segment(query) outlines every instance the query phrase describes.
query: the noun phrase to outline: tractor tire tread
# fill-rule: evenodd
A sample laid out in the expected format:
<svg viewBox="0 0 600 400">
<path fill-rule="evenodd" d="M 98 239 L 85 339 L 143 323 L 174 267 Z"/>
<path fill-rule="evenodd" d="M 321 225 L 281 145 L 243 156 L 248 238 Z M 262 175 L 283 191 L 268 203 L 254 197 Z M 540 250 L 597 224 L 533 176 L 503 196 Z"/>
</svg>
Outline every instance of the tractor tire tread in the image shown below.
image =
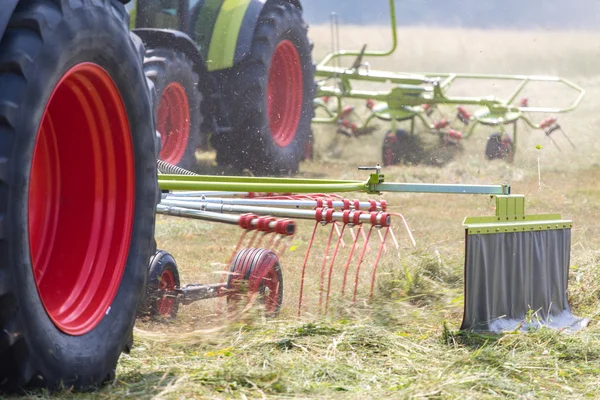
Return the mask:
<svg viewBox="0 0 600 400">
<path fill-rule="evenodd" d="M 21 127 L 35 122 L 23 122 L 29 119 L 40 119 L 43 109 L 27 110 L 26 96 L 33 86 L 39 93 L 42 89 L 34 83 L 38 77 L 39 63 L 46 63 L 40 57 L 48 42 L 54 47 L 58 41 L 70 39 L 74 33 L 74 25 L 82 29 L 99 30 L 106 26 L 111 32 L 125 35 L 128 31 L 128 16 L 123 5 L 115 0 L 91 1 L 21 0 L 10 18 L 6 31 L 0 38 L 0 361 L 0 394 L 20 390 L 26 387 L 44 387 L 52 390 L 66 387 L 85 389 L 99 385 L 108 377 L 114 376 L 115 366 L 121 352 L 126 350 L 125 340 L 117 336 L 122 329 L 107 337 L 111 342 L 109 351 L 97 356 L 102 360 L 91 366 L 86 366 L 74 375 L 75 368 L 60 358 L 66 353 L 75 358 L 87 356 L 56 343 L 54 347 L 41 352 L 35 348 L 48 338 L 39 332 L 28 335 L 30 329 L 18 299 L 25 295 L 18 292 L 26 289 L 15 272 L 15 261 L 17 250 L 11 248 L 25 230 L 18 222 L 16 206 L 10 192 L 17 189 L 29 175 L 29 171 L 19 167 L 27 164 L 26 155 L 17 152 L 18 144 L 24 142 L 31 131 L 21 132 Z M 136 248 L 144 247 L 141 242 L 153 235 L 155 204 L 151 207 L 145 202 L 136 208 L 136 218 L 149 222 L 135 222 L 134 232 L 144 233 L 144 239 L 140 239 Z M 136 162 L 136 172 L 141 176 L 150 176 L 155 178 L 147 181 L 140 195 L 146 195 L 156 190 L 156 169 L 148 161 Z M 122 322 L 123 331 L 130 337 L 133 329 L 134 315 Z M 133 44 L 121 43 L 122 53 L 135 51 Z M 142 293 L 142 286 L 128 289 L 131 293 L 130 298 Z M 141 77 L 142 69 L 141 61 L 137 70 Z M 140 284 L 146 275 L 138 275 Z M 140 109 L 144 108 L 144 101 L 140 100 Z M 84 18 L 88 26 L 81 26 Z M 140 90 L 140 86 L 134 86 L 132 90 Z"/>
<path fill-rule="evenodd" d="M 168 83 L 171 82 L 169 72 L 182 73 L 182 71 L 188 71 L 190 75 L 190 79 L 193 83 L 193 87 L 188 87 L 181 82 L 186 90 L 190 109 L 190 129 L 187 147 L 182 159 L 177 166 L 190 170 L 195 170 L 196 159 L 195 152 L 201 141 L 201 128 L 203 121 L 201 109 L 203 101 L 202 93 L 198 90 L 199 78 L 199 74 L 195 71 L 194 64 L 184 53 L 164 48 L 150 48 L 146 50 L 144 61 L 144 70 L 147 78 L 152 81 L 156 89 L 158 99 L 155 106 L 155 117 L 157 112 L 160 96 Z"/>
</svg>

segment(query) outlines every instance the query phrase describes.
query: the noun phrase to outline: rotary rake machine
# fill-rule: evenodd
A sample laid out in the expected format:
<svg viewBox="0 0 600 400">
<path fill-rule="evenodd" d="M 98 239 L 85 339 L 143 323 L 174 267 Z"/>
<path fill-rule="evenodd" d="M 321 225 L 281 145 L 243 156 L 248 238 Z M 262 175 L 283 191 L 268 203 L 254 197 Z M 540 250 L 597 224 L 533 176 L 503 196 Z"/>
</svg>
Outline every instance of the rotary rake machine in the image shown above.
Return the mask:
<svg viewBox="0 0 600 400">
<path fill-rule="evenodd" d="M 242 306 L 244 311 L 254 304 L 261 304 L 267 316 L 278 316 L 283 300 L 283 265 L 280 261 L 298 227 L 296 220 L 309 220 L 314 223 L 302 262 L 285 266 L 286 270 L 296 270 L 300 278 L 297 305 L 298 317 L 308 308 L 306 290 L 318 292 L 318 312 L 327 312 L 333 300 L 369 301 L 373 298 L 378 267 L 384 253 L 400 248 L 392 223 L 398 221 L 406 227 L 410 241 L 416 243 L 402 214 L 390 212 L 384 200 L 356 200 L 343 197 L 341 193 L 355 192 L 374 195 L 387 192 L 410 193 L 482 194 L 496 197 L 496 215 L 488 217 L 468 217 L 463 222 L 466 234 L 465 263 L 465 311 L 461 330 L 496 331 L 521 327 L 532 309 L 539 318 L 533 323 L 558 328 L 579 329 L 588 322 L 571 314 L 566 296 L 572 222 L 554 214 L 525 215 L 524 196 L 511 194 L 509 185 L 416 184 L 386 182 L 379 166 L 359 168 L 372 171 L 367 180 L 345 180 L 201 176 L 159 161 L 159 185 L 163 192 L 157 212 L 164 215 L 198 219 L 237 225 L 243 232 L 228 260 L 221 283 L 207 285 L 197 284 L 180 285 L 176 264 L 172 256 L 160 250 L 151 262 L 146 307 L 151 313 L 165 317 L 175 317 L 178 305 L 211 298 L 226 297 L 229 310 Z M 363 282 L 368 284 L 369 290 L 358 289 Z M 342 287 L 338 296 L 334 288 L 338 283 Z M 316 238 L 324 231 L 324 241 Z"/>
<path fill-rule="evenodd" d="M 241 229 L 242 233 L 226 263 L 228 270 L 223 272 L 224 277 L 219 283 L 207 285 L 191 284 L 181 286 L 176 262 L 172 255 L 160 249 L 150 263 L 149 282 L 144 314 L 170 318 L 176 316 L 179 305 L 217 297 L 226 297 L 232 309 L 239 303 L 252 304 L 259 298 L 268 316 L 278 315 L 283 299 L 283 275 L 280 261 L 297 230 L 296 220 L 306 220 L 314 223 L 310 240 L 305 251 L 302 264 L 291 267 L 301 270 L 297 314 L 308 308 L 305 296 L 305 287 L 319 291 L 319 311 L 328 311 L 334 281 L 340 281 L 342 298 L 346 295 L 355 303 L 359 298 L 359 285 L 365 280 L 370 281 L 369 299 L 373 297 L 377 270 L 382 254 L 387 251 L 391 240 L 395 249 L 400 248 L 392 226 L 392 219 L 399 219 L 407 229 L 409 227 L 401 214 L 388 212 L 386 200 L 368 200 L 349 199 L 331 192 L 331 183 L 338 189 L 340 182 L 331 180 L 221 177 L 199 176 L 159 161 L 162 171 L 185 173 L 176 175 L 160 174 L 159 178 L 165 191 L 157 208 L 158 214 L 202 220 L 234 225 Z M 296 191 L 306 192 L 307 188 L 323 188 L 325 193 L 297 193 L 275 190 L 283 186 Z M 362 183 L 358 181 L 348 181 L 345 186 L 359 189 Z M 326 243 L 322 254 L 318 254 L 316 242 Z M 213 190 L 209 189 L 222 185 L 228 190 Z M 319 233 L 326 230 L 325 240 L 320 240 Z M 262 192 L 251 191 L 253 187 L 266 190 Z M 373 260 L 372 266 L 365 267 L 367 260 Z M 372 245 L 372 238 L 377 238 L 378 244 Z M 410 230 L 408 230 L 409 239 L 414 243 Z M 175 187 L 187 190 L 169 190 Z M 186 189 L 198 188 L 192 192 Z"/>
<path fill-rule="evenodd" d="M 338 127 L 338 132 L 350 138 L 372 133 L 376 128 L 370 125 L 374 119 L 390 122 L 392 127 L 385 135 L 382 147 L 383 166 L 413 162 L 417 131 L 416 122 L 420 123 L 424 129 L 438 137 L 440 146 L 446 148 L 460 144 L 461 140 L 471 137 L 478 126 L 496 127 L 497 131 L 488 137 L 485 154 L 488 159 L 503 159 L 512 163 L 517 146 L 517 121 L 523 121 L 530 129 L 540 130 L 558 147 L 551 134 L 556 131 L 561 131 L 574 148 L 573 143 L 562 129 L 555 114 L 570 112 L 578 106 L 586 93 L 583 89 L 569 80 L 557 77 L 518 75 L 468 74 L 452 73 L 399 73 L 371 70 L 369 63 L 364 61 L 365 57 L 384 57 L 393 54 L 397 47 L 397 33 L 394 1 L 389 0 L 392 34 L 392 48 L 387 51 L 367 51 L 365 44 L 360 51 L 340 50 L 338 22 L 336 15 L 332 15 L 332 51 L 316 67 L 317 93 L 313 105 L 318 114 L 313 123 L 335 123 Z M 565 98 L 569 98 L 567 93 L 572 93 L 572 102 L 567 107 L 541 106 L 530 106 L 527 98 L 517 99 L 532 86 L 539 83 L 563 86 L 565 93 Z M 454 96 L 448 93 L 454 85 L 475 82 L 500 85 L 508 81 L 515 86 L 505 100 L 488 96 Z M 357 82 L 375 85 L 391 85 L 391 89 L 379 90 L 360 90 L 353 87 Z M 366 112 L 358 113 L 354 105 L 347 104 L 348 99 L 357 99 L 366 101 Z M 340 61 L 343 57 L 356 57 L 351 67 L 342 67 Z M 550 115 L 540 123 L 534 122 L 530 114 Z M 410 123 L 408 130 L 397 128 L 399 122 Z M 363 119 L 360 114 L 367 114 Z"/>
</svg>

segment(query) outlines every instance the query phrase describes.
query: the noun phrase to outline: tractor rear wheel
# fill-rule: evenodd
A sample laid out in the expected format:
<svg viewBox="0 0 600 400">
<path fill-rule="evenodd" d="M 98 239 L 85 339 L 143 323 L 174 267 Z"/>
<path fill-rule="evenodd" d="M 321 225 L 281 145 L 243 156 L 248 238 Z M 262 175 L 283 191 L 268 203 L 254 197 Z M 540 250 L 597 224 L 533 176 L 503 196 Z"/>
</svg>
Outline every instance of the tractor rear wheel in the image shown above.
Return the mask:
<svg viewBox="0 0 600 400">
<path fill-rule="evenodd" d="M 311 122 L 314 112 L 312 104 L 315 92 L 314 76 L 315 68 L 311 55 L 312 45 L 307 36 L 307 25 L 303 19 L 301 10 L 288 1 L 279 0 L 267 2 L 256 25 L 250 52 L 242 62 L 230 69 L 216 73 L 222 92 L 231 105 L 230 119 L 233 126 L 233 133 L 215 135 L 210 141 L 217 152 L 217 161 L 221 164 L 228 164 L 240 169 L 247 168 L 256 174 L 283 175 L 297 172 L 299 163 L 305 154 L 305 148 L 310 134 Z"/>
<path fill-rule="evenodd" d="M 144 72 L 154 83 L 157 91 L 158 101 L 155 112 L 156 118 L 156 128 L 160 136 L 161 147 L 159 155 L 160 159 L 174 165 L 187 169 L 193 169 L 196 163 L 195 153 L 200 143 L 200 130 L 201 118 L 200 109 L 201 95 L 198 89 L 199 76 L 193 69 L 193 63 L 182 52 L 161 48 L 147 49 L 144 61 Z"/>
<path fill-rule="evenodd" d="M 143 47 L 138 38 L 129 35 L 126 8 L 118 1 L 85 1 L 21 0 L 11 18 L 6 32 L 0 39 L 0 393 L 24 387 L 69 388 L 82 389 L 96 386 L 113 377 L 120 354 L 131 349 L 133 325 L 146 280 L 147 264 L 153 244 L 155 207 L 158 196 L 151 98 L 142 67 Z"/>
</svg>

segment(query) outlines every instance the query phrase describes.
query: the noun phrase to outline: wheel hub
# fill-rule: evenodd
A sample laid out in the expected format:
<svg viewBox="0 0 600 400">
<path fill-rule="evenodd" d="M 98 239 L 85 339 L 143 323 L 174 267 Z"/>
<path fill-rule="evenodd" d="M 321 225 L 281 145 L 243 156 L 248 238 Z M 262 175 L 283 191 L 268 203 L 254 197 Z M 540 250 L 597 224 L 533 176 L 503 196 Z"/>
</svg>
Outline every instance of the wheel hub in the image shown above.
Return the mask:
<svg viewBox="0 0 600 400">
<path fill-rule="evenodd" d="M 135 189 L 134 159 L 130 128 L 126 110 L 118 89 L 108 73 L 96 63 L 80 63 L 66 72 L 55 87 L 45 108 L 38 131 L 32 161 L 28 199 L 28 229 L 31 261 L 37 290 L 48 315 L 60 330 L 70 335 L 82 335 L 91 331 L 110 310 L 110 306 L 118 290 L 127 260 L 134 217 Z"/>
<path fill-rule="evenodd" d="M 276 145 L 280 147 L 287 147 L 295 138 L 300 120 L 303 103 L 303 82 L 301 60 L 295 45 L 290 40 L 284 40 L 278 44 L 272 57 L 267 88 L 267 110 L 271 135 Z"/>
</svg>

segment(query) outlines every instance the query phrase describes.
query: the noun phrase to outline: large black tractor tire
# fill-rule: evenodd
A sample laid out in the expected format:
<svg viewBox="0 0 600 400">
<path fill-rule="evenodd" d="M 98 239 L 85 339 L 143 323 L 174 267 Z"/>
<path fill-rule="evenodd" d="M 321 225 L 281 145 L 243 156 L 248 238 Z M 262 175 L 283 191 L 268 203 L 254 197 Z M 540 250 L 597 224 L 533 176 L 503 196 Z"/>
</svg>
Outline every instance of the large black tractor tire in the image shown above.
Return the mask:
<svg viewBox="0 0 600 400">
<path fill-rule="evenodd" d="M 143 294 L 147 275 L 147 264 L 153 248 L 154 220 L 158 190 L 151 100 L 142 65 L 141 42 L 129 34 L 127 12 L 119 1 L 91 1 L 21 0 L 11 18 L 7 30 L 0 40 L 0 393 L 26 387 L 65 388 L 81 389 L 94 387 L 113 377 L 120 354 L 130 349 L 137 307 Z"/>
<path fill-rule="evenodd" d="M 193 169 L 196 164 L 196 151 L 200 144 L 201 138 L 201 115 L 200 111 L 201 95 L 198 89 L 199 76 L 193 69 L 193 63 L 181 52 L 163 48 L 147 49 L 144 61 L 144 70 L 147 77 L 155 84 L 158 100 L 155 111 L 157 132 L 160 134 L 161 144 L 159 159 L 186 169 Z"/>
<path fill-rule="evenodd" d="M 301 10 L 286 0 L 271 0 L 265 4 L 255 29 L 250 53 L 242 62 L 230 69 L 216 73 L 216 79 L 223 95 L 230 105 L 230 120 L 233 128 L 233 132 L 214 135 L 210 141 L 217 152 L 217 163 L 242 169 L 247 168 L 255 174 L 284 175 L 297 172 L 309 138 L 311 120 L 314 114 L 313 101 L 315 90 L 314 76 L 315 68 L 311 54 L 313 46 L 307 36 L 307 25 L 303 20 Z"/>
</svg>

